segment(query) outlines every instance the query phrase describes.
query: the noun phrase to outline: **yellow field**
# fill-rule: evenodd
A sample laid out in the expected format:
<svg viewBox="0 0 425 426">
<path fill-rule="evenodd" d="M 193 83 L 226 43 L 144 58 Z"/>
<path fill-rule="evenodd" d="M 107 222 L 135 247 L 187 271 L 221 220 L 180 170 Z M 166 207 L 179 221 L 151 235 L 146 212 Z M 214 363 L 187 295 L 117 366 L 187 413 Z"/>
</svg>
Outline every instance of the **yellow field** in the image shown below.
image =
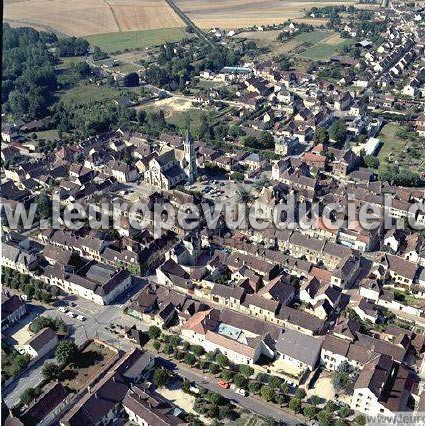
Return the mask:
<svg viewBox="0 0 425 426">
<path fill-rule="evenodd" d="M 299 1 L 287 0 L 176 0 L 176 4 L 201 28 L 211 28 L 215 27 L 224 28 L 241 28 L 254 25 L 267 24 L 276 24 L 281 23 L 289 19 L 300 18 L 305 16 L 305 11 L 314 6 L 345 4 L 347 5 L 357 3 L 354 1 L 346 1 L 342 0 L 338 1 L 304 0 Z"/>
<path fill-rule="evenodd" d="M 112 32 L 167 28 L 185 27 L 183 23 L 171 8 L 166 4 L 165 0 L 5 0 L 4 7 L 4 19 L 14 25 L 31 25 L 38 29 L 53 30 L 63 34 L 79 36 Z"/>
</svg>

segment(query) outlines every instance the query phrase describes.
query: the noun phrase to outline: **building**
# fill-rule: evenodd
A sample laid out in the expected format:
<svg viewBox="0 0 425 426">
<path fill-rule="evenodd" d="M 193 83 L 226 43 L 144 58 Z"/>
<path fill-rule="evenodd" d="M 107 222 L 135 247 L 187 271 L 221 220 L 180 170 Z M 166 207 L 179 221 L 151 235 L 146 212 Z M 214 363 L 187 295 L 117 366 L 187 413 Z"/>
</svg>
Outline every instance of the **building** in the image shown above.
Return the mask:
<svg viewBox="0 0 425 426">
<path fill-rule="evenodd" d="M 132 386 L 124 398 L 122 405 L 129 418 L 132 423 L 143 426 L 171 426 L 184 425 L 188 424 L 178 417 L 181 412 L 181 410 L 174 407 L 167 401 L 162 398 L 157 394 L 153 395 L 148 393 L 137 386 Z"/>
<path fill-rule="evenodd" d="M 289 375 L 297 378 L 301 378 L 306 374 L 316 368 L 319 363 L 322 343 L 321 339 L 307 335 L 298 331 L 289 329 L 283 329 L 276 343 L 276 367 L 282 370 Z"/>
<path fill-rule="evenodd" d="M 58 343 L 58 337 L 56 333 L 49 327 L 45 327 L 29 339 L 23 346 L 20 351 L 29 355 L 33 359 L 38 359 L 44 356 L 54 349 Z"/>
<path fill-rule="evenodd" d="M 1 314 L 1 325 L 2 331 L 15 323 L 27 313 L 27 308 L 25 303 L 19 296 L 15 295 L 8 297 L 2 295 Z"/>
<path fill-rule="evenodd" d="M 360 372 L 354 387 L 354 391 L 351 404 L 351 408 L 362 413 L 374 415 L 380 414 L 385 415 L 391 415 L 396 412 L 400 412 L 407 411 L 407 405 L 409 396 L 414 384 L 414 381 L 405 367 L 397 363 L 388 355 L 379 355 L 367 363 Z"/>
</svg>

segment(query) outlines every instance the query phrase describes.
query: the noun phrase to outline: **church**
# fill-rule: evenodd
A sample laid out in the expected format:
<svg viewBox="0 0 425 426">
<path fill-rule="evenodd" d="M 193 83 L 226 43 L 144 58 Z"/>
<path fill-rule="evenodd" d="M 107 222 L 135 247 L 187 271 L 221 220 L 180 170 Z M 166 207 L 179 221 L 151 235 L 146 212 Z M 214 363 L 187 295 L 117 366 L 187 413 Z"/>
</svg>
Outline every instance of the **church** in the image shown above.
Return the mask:
<svg viewBox="0 0 425 426">
<path fill-rule="evenodd" d="M 151 159 L 148 164 L 148 169 L 144 174 L 144 179 L 147 184 L 158 187 L 164 190 L 170 189 L 180 184 L 191 183 L 196 179 L 197 175 L 196 156 L 194 146 L 194 142 L 188 131 L 183 145 L 183 151 L 180 147 L 174 148 L 167 147 L 166 151 Z"/>
</svg>

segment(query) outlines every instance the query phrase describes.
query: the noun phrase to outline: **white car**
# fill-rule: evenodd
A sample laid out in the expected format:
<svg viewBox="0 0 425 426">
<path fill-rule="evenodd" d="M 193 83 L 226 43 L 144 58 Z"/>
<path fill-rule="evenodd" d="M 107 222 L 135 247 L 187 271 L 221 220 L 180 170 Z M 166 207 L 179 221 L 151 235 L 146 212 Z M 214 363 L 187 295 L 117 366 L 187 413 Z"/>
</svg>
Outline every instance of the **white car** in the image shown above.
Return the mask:
<svg viewBox="0 0 425 426">
<path fill-rule="evenodd" d="M 71 318 L 74 318 L 75 316 L 73 312 L 70 311 L 65 314 Z"/>
<path fill-rule="evenodd" d="M 65 313 L 67 312 L 67 309 L 64 307 L 62 306 L 58 308 L 59 311 Z"/>
<path fill-rule="evenodd" d="M 82 315 L 77 315 L 77 317 L 76 318 L 81 321 L 85 321 L 87 319 Z"/>
<path fill-rule="evenodd" d="M 236 388 L 236 393 L 237 393 L 243 396 L 247 396 L 247 391 L 243 389 L 238 388 L 237 390 Z"/>
</svg>

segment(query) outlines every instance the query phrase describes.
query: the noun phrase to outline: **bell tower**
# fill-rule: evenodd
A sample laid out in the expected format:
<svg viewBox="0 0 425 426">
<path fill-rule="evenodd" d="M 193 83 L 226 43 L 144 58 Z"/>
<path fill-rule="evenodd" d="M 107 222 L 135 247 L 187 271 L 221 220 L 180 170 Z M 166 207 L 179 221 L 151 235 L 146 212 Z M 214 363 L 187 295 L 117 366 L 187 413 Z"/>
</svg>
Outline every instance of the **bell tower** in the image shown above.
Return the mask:
<svg viewBox="0 0 425 426">
<path fill-rule="evenodd" d="M 185 159 L 186 163 L 185 170 L 189 183 L 191 183 L 196 179 L 197 175 L 196 155 L 195 153 L 194 142 L 190 134 L 189 130 L 187 130 L 186 137 L 184 143 L 184 151 Z"/>
</svg>

